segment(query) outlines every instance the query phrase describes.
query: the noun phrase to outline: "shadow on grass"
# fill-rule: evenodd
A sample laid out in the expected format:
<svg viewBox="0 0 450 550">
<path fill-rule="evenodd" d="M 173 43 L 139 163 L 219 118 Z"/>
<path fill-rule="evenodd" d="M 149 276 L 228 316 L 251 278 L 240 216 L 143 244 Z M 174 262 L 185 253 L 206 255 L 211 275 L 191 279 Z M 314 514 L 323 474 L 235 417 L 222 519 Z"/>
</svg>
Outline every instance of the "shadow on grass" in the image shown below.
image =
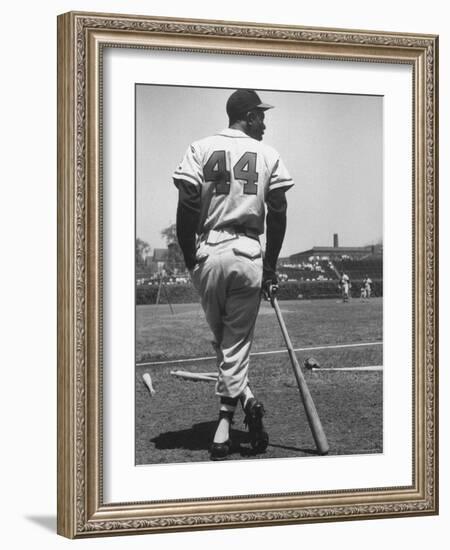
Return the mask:
<svg viewBox="0 0 450 550">
<path fill-rule="evenodd" d="M 208 450 L 211 445 L 215 430 L 217 426 L 217 421 L 206 422 L 198 423 L 189 428 L 176 431 L 164 432 L 150 440 L 158 450 L 172 450 L 176 449 L 194 451 Z M 233 446 L 233 453 L 238 453 L 243 457 L 251 457 L 259 454 L 250 447 L 249 440 L 249 436 L 246 431 L 231 429 L 231 435 Z M 273 443 L 269 443 L 269 448 L 274 448 L 283 449 L 310 455 L 318 455 L 317 451 L 314 449 L 296 447 Z"/>
<path fill-rule="evenodd" d="M 177 449 L 181 449 L 193 451 L 202 450 L 208 450 L 211 444 L 218 421 L 212 421 L 195 424 L 190 428 L 162 433 L 152 439 L 151 442 L 155 444 L 156 449 L 160 450 Z M 233 442 L 233 446 L 239 449 L 242 443 L 248 443 L 248 433 L 238 430 L 232 429 L 231 434 Z"/>
<path fill-rule="evenodd" d="M 280 445 L 282 444 L 269 443 L 269 447 L 295 451 L 304 453 L 310 455 L 317 455 L 319 454 L 317 450 L 315 449 L 305 448 L 301 448 L 292 446 Z"/>
</svg>

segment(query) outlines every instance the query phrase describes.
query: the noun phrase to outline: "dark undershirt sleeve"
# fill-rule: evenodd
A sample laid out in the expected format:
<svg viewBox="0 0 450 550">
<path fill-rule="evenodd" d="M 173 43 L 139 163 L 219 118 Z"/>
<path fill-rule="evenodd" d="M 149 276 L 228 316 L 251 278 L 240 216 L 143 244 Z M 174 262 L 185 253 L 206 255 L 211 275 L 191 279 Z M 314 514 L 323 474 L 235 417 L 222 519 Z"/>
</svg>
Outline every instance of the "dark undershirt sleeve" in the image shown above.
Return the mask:
<svg viewBox="0 0 450 550">
<path fill-rule="evenodd" d="M 199 188 L 191 183 L 184 180 L 176 180 L 175 181 L 179 193 L 176 224 L 177 228 L 177 238 L 184 257 L 186 266 L 189 270 L 193 269 L 196 261 L 195 257 L 196 251 L 196 233 L 198 226 L 200 217 L 201 197 Z"/>
<path fill-rule="evenodd" d="M 286 221 L 287 203 L 285 195 L 285 189 L 279 188 L 268 192 L 266 202 L 267 206 L 266 227 L 266 247 L 264 261 L 264 280 L 275 276 L 277 262 L 284 238 L 286 230 Z"/>
</svg>

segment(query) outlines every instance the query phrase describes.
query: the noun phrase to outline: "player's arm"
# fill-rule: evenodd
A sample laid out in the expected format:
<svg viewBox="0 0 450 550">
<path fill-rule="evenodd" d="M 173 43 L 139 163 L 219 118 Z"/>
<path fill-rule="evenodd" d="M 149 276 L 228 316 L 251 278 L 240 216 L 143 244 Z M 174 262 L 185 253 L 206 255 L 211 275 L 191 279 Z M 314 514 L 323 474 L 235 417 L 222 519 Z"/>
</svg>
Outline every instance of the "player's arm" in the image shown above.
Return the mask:
<svg viewBox="0 0 450 550">
<path fill-rule="evenodd" d="M 176 222 L 177 232 L 177 238 L 184 257 L 186 266 L 189 270 L 193 269 L 196 262 L 196 232 L 199 224 L 201 200 L 199 187 L 187 181 L 181 179 L 176 181 L 179 194 L 177 210 L 177 218 Z"/>
<path fill-rule="evenodd" d="M 263 289 L 267 290 L 270 284 L 277 284 L 276 268 L 278 257 L 280 253 L 286 230 L 286 223 L 287 203 L 285 193 L 285 188 L 277 188 L 268 192 L 266 200 L 267 207 L 266 226 L 266 247 L 263 268 Z"/>
</svg>

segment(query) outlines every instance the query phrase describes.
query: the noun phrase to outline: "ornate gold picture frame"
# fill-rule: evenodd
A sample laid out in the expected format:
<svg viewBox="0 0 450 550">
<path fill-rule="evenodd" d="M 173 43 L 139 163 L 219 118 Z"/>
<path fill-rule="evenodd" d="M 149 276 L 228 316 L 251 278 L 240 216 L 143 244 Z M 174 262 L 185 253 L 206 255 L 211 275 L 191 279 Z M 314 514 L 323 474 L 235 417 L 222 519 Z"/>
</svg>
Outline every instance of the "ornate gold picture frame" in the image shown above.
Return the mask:
<svg viewBox="0 0 450 550">
<path fill-rule="evenodd" d="M 71 538 L 95 536 L 289 524 L 297 523 L 438 514 L 438 278 L 437 274 L 438 234 L 438 37 L 430 35 L 266 25 L 258 23 L 241 23 L 71 12 L 58 17 L 58 533 Z M 411 143 L 411 194 L 403 198 L 412 204 L 411 236 L 412 268 L 412 331 L 411 354 L 412 434 L 411 481 L 408 485 L 273 492 L 227 496 L 155 499 L 150 488 L 147 500 L 105 502 L 104 451 L 103 338 L 104 309 L 103 216 L 104 164 L 103 149 L 103 56 L 107 48 L 144 51 L 191 52 L 202 55 L 237 55 L 269 58 L 275 62 L 286 58 L 358 63 L 404 65 L 412 68 Z"/>
</svg>

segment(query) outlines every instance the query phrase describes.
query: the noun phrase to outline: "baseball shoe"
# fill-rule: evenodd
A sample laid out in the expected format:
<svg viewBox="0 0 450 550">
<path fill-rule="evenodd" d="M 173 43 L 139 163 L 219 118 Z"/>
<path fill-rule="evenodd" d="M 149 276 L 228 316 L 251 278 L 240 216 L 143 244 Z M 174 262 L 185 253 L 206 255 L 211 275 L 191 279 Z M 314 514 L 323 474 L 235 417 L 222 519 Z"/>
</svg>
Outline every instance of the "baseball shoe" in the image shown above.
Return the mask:
<svg viewBox="0 0 450 550">
<path fill-rule="evenodd" d="M 244 409 L 245 414 L 245 418 L 244 422 L 249 430 L 250 442 L 252 447 L 256 452 L 261 453 L 266 451 L 269 441 L 269 437 L 267 432 L 264 427 L 263 421 L 262 419 L 265 413 L 263 404 L 254 398 L 250 398 L 247 403 Z"/>
<path fill-rule="evenodd" d="M 210 448 L 210 459 L 214 461 L 225 460 L 229 454 L 231 454 L 232 447 L 232 443 L 231 439 L 229 439 L 222 443 L 215 443 L 213 442 Z"/>
</svg>

